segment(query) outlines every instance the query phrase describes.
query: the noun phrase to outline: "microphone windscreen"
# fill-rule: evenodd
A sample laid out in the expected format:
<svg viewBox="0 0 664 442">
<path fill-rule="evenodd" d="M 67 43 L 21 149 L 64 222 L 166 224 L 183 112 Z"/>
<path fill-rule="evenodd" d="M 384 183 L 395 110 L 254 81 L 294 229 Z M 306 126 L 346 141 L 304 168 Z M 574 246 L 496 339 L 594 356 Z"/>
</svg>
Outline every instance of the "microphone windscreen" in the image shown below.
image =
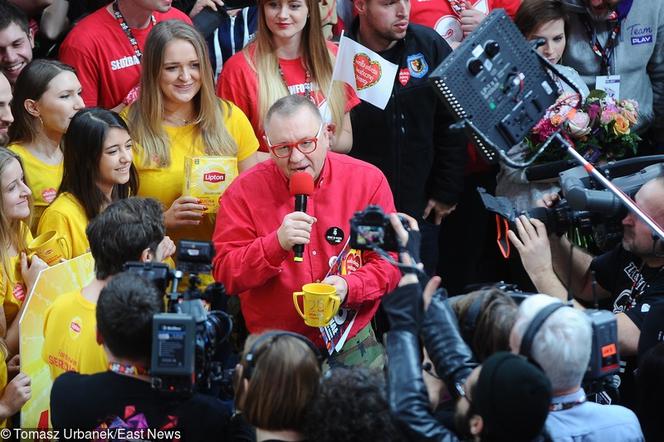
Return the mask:
<svg viewBox="0 0 664 442">
<path fill-rule="evenodd" d="M 290 188 L 290 195 L 312 195 L 314 188 L 314 184 L 313 177 L 309 173 L 305 172 L 297 172 L 291 175 L 289 184 Z"/>
</svg>

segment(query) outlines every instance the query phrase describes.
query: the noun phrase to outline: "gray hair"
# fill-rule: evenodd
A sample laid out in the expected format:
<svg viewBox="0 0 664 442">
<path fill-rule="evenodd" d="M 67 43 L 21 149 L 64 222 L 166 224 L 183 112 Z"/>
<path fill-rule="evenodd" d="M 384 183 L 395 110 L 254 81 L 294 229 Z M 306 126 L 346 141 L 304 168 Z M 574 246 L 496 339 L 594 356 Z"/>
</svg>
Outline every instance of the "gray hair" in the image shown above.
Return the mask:
<svg viewBox="0 0 664 442">
<path fill-rule="evenodd" d="M 582 311 L 565 307 L 557 310 L 548 317 L 534 337 L 531 350 L 532 357 L 542 368 L 551 382 L 554 393 L 571 389 L 580 385 L 587 368 L 590 358 L 592 343 L 592 330 L 589 319 Z M 548 305 L 562 301 L 547 295 L 540 294 L 529 297 L 521 303 L 515 324 L 512 330 L 512 344 L 520 346 L 524 334 L 533 319 L 540 310 Z"/>
<path fill-rule="evenodd" d="M 263 127 L 267 128 L 270 120 L 274 115 L 278 115 L 282 117 L 290 117 L 304 107 L 317 117 L 318 120 L 322 122 L 322 118 L 319 110 L 315 104 L 305 97 L 300 95 L 295 94 L 293 95 L 289 95 L 278 100 L 269 108 L 265 118 Z"/>
</svg>

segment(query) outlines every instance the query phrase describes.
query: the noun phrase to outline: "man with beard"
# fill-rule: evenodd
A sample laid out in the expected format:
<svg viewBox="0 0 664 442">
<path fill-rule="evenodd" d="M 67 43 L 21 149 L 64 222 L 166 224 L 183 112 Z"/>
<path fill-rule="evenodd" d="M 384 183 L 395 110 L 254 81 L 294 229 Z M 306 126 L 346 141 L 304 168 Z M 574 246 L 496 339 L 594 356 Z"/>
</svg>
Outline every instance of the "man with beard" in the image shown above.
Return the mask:
<svg viewBox="0 0 664 442">
<path fill-rule="evenodd" d="M 13 98 L 11 86 L 4 74 L 0 74 L 0 146 L 5 147 L 9 141 L 8 130 L 14 119 L 12 114 L 10 105 Z"/>
<path fill-rule="evenodd" d="M 644 137 L 651 126 L 650 141 L 660 150 L 664 149 L 664 68 L 664 2 L 648 0 L 564 0 L 569 12 L 566 50 L 561 63 L 577 70 L 590 89 L 614 90 L 621 99 L 628 98 L 638 101 L 640 116 L 635 131 Z"/>
<path fill-rule="evenodd" d="M 387 177 L 398 210 L 418 219 L 422 233 L 422 261 L 428 274 L 433 274 L 438 257 L 438 234 L 440 221 L 455 209 L 463 184 L 463 170 L 466 159 L 465 137 L 448 129 L 453 120 L 431 88 L 428 77 L 439 64 L 451 53 L 451 49 L 444 39 L 432 29 L 409 23 L 410 0 L 398 0 L 387 2 L 380 0 L 356 0 L 355 5 L 358 15 L 348 36 L 399 66 L 391 96 L 384 111 L 365 101 L 353 108 L 350 114 L 353 128 L 353 146 L 350 155 L 377 166 Z"/>
<path fill-rule="evenodd" d="M 521 216 L 516 221 L 516 230 L 508 233 L 510 240 L 518 250 L 522 263 L 538 292 L 553 296 L 563 301 L 567 300 L 568 290 L 579 300 L 587 303 L 592 302 L 595 294 L 600 301 L 610 304 L 617 321 L 620 356 L 630 365 L 634 362 L 632 357 L 637 355 L 642 328 L 651 310 L 664 304 L 664 248 L 661 241 L 643 221 L 630 212 L 622 221 L 623 229 L 622 243 L 610 251 L 595 257 L 572 245 L 564 236 L 548 235 L 545 225 L 538 220 Z M 664 224 L 664 177 L 657 177 L 645 183 L 635 195 L 635 203 L 660 226 Z M 633 381 L 632 370 L 627 369 L 623 375 L 621 387 L 621 403 L 632 406 Z M 543 202 L 548 206 L 553 206 L 556 200 L 554 195 L 546 195 Z M 562 282 L 571 282 L 569 288 Z"/>
</svg>

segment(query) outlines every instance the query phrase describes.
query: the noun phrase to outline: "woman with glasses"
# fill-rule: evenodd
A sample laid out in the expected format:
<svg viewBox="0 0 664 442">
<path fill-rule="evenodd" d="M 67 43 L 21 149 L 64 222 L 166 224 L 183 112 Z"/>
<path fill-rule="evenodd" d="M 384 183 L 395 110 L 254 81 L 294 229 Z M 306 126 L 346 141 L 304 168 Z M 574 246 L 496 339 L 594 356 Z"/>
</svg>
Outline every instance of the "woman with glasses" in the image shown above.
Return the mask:
<svg viewBox="0 0 664 442">
<path fill-rule="evenodd" d="M 258 142 L 246 117 L 238 107 L 215 96 L 210 63 L 205 42 L 200 34 L 191 26 L 179 21 L 166 21 L 156 25 L 147 39 L 142 64 L 141 91 L 139 100 L 123 112 L 137 144 L 137 166 L 141 183 L 139 195 L 158 199 L 165 208 L 165 222 L 168 234 L 176 242 L 180 239 L 210 240 L 214 224 L 214 216 L 205 213 L 207 208 L 196 198 L 182 195 L 185 172 L 185 156 L 222 156 L 236 158 L 239 172 L 245 171 L 257 162 L 255 152 L 258 147 Z M 237 169 L 230 174 L 237 175 Z"/>
<path fill-rule="evenodd" d="M 235 103 L 245 112 L 261 142 L 261 151 L 267 152 L 262 124 L 269 107 L 280 98 L 290 94 L 303 95 L 319 107 L 332 136 L 330 146 L 333 151 L 345 153 L 352 148 L 352 133 L 349 110 L 360 102 L 351 87 L 340 82 L 332 83 L 332 74 L 337 47 L 323 38 L 318 2 L 311 0 L 259 0 L 259 20 L 256 41 L 229 59 L 224 67 L 217 85 L 217 94 Z"/>
</svg>

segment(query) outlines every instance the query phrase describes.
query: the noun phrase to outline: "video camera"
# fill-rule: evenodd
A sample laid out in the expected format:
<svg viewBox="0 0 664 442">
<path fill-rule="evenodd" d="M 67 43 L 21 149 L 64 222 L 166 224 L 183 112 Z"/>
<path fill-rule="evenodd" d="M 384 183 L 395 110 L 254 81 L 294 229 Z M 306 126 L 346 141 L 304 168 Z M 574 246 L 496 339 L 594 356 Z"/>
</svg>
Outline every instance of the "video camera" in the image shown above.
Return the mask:
<svg viewBox="0 0 664 442">
<path fill-rule="evenodd" d="M 156 263 L 127 262 L 123 270 L 134 272 L 149 280 L 164 294 L 165 312 L 153 316 L 152 356 L 150 370 L 153 388 L 164 393 L 180 395 L 189 395 L 196 391 L 205 392 L 218 387 L 222 394 L 232 391 L 232 370 L 225 369 L 225 363 L 232 352 L 228 341 L 233 325 L 231 317 L 225 313 L 226 292 L 222 284 L 216 283 L 208 285 L 204 292 L 200 290 L 201 279 L 198 274 L 210 272 L 214 250 L 211 242 L 188 241 L 183 239 L 178 246 L 178 270 L 171 270 L 166 264 Z M 188 283 L 184 291 L 178 291 L 179 283 L 186 274 Z M 210 305 L 210 311 L 206 309 L 204 301 Z"/>
<path fill-rule="evenodd" d="M 627 210 L 613 193 L 599 185 L 593 177 L 589 176 L 583 167 L 579 166 L 560 173 L 560 180 L 563 197 L 555 207 L 535 207 L 523 212 L 518 211 L 507 197 L 496 197 L 489 194 L 483 188 L 478 188 L 483 203 L 486 209 L 502 217 L 507 223 L 511 230 L 515 230 L 515 218 L 524 214 L 531 218 L 536 218 L 544 223 L 549 233 L 555 233 L 559 236 L 576 227 L 581 235 L 591 235 L 599 251 L 607 251 L 616 245 L 622 238 L 622 220 L 627 214 Z M 626 194 L 633 198 L 642 185 L 654 178 L 664 175 L 664 155 L 641 157 L 618 161 L 599 168 L 606 177 L 618 176 L 611 181 Z"/>
<path fill-rule="evenodd" d="M 378 205 L 369 205 L 362 211 L 356 212 L 350 222 L 350 243 L 351 247 L 359 250 L 372 250 L 375 248 L 379 248 L 385 251 L 398 251 L 398 245 L 396 233 L 388 217 Z M 402 224 L 406 230 L 411 230 L 406 220 L 399 217 Z"/>
</svg>

